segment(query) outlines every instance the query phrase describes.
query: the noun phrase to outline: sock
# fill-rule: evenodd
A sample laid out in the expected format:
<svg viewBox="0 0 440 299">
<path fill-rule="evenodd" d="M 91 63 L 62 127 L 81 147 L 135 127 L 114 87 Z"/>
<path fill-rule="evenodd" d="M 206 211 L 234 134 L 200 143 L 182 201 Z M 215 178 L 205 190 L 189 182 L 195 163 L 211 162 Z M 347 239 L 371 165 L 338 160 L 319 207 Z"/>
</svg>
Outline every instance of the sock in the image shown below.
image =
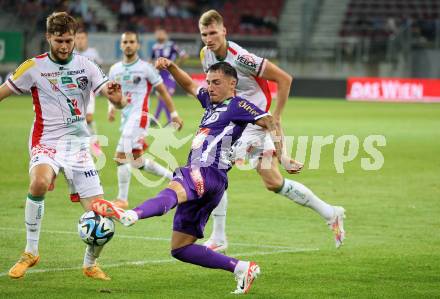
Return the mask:
<svg viewBox="0 0 440 299">
<path fill-rule="evenodd" d="M 218 269 L 222 269 L 233 273 L 239 260 L 226 256 L 216 252 L 204 246 L 195 244 L 191 244 L 186 246 L 171 251 L 172 256 L 177 259 L 184 262 L 193 264 L 208 268 Z"/>
<path fill-rule="evenodd" d="M 141 169 L 143 169 L 146 171 L 154 174 L 161 177 L 165 177 L 171 180 L 173 176 L 173 173 L 164 167 L 157 163 L 151 160 L 147 159 L 145 159 L 144 164 Z"/>
<path fill-rule="evenodd" d="M 100 254 L 104 246 L 91 245 L 87 245 L 84 257 L 83 266 L 86 267 L 90 267 L 96 265 L 96 261 Z"/>
<path fill-rule="evenodd" d="M 312 191 L 302 184 L 288 179 L 284 179 L 284 182 L 282 187 L 277 193 L 281 194 L 290 199 L 301 205 L 306 206 L 312 209 L 318 213 L 322 217 L 328 221 L 334 216 L 334 210 L 332 206 L 323 201 L 315 195 Z"/>
<path fill-rule="evenodd" d="M 234 274 L 237 275 L 242 273 L 246 271 L 249 266 L 249 262 L 245 261 L 238 261 L 238 262 L 234 270 Z"/>
<path fill-rule="evenodd" d="M 225 230 L 226 221 L 227 203 L 228 203 L 227 192 L 225 191 L 222 198 L 217 207 L 213 210 L 211 214 L 213 218 L 213 231 L 210 238 L 211 239 L 215 241 L 223 242 L 226 241 Z"/>
<path fill-rule="evenodd" d="M 33 196 L 29 193 L 26 200 L 25 211 L 25 215 L 26 237 L 27 241 L 25 251 L 30 253 L 38 257 L 38 249 L 39 237 L 41 228 L 41 224 L 44 214 L 44 196 Z"/>
<path fill-rule="evenodd" d="M 131 175 L 131 166 L 128 162 L 127 164 L 122 164 L 117 167 L 118 186 L 119 188 L 118 195 L 117 199 L 124 200 L 128 200 L 129 187 L 130 183 Z"/>
<path fill-rule="evenodd" d="M 157 196 L 144 202 L 132 210 L 138 214 L 138 219 L 142 219 L 151 217 L 156 216 L 160 216 L 166 213 L 177 205 L 178 201 L 176 192 L 172 189 L 166 188 L 160 192 Z"/>
</svg>

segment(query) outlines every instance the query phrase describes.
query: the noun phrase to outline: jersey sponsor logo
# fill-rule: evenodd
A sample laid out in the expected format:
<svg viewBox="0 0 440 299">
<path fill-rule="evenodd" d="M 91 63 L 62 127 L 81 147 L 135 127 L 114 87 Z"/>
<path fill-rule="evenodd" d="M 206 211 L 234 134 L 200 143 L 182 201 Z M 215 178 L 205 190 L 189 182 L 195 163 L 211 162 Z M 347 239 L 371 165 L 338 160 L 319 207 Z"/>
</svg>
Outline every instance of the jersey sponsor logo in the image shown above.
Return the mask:
<svg viewBox="0 0 440 299">
<path fill-rule="evenodd" d="M 95 169 L 90 169 L 92 170 L 84 171 L 84 174 L 86 178 L 93 177 L 97 175 L 98 175 L 98 171 Z"/>
<path fill-rule="evenodd" d="M 73 83 L 73 81 L 71 77 L 61 77 L 61 82 L 63 85 Z"/>
<path fill-rule="evenodd" d="M 66 85 L 67 88 L 70 89 L 74 89 L 78 87 L 76 84 L 73 83 L 71 84 Z"/>
<path fill-rule="evenodd" d="M 31 153 L 32 157 L 39 155 L 46 155 L 50 157 L 50 158 L 54 158 L 56 153 L 56 149 L 43 145 L 36 145 L 36 146 L 32 148 Z"/>
<path fill-rule="evenodd" d="M 133 81 L 134 84 L 139 84 L 141 81 L 141 77 L 137 76 L 134 76 Z"/>
<path fill-rule="evenodd" d="M 78 74 L 83 74 L 85 73 L 85 69 L 81 69 L 81 70 L 68 71 L 66 74 L 69 76 L 80 75 Z"/>
<path fill-rule="evenodd" d="M 58 77 L 62 75 L 64 73 L 59 71 L 58 71 L 56 72 L 51 72 L 43 73 L 43 72 L 39 74 L 43 77 Z"/>
<path fill-rule="evenodd" d="M 80 76 L 82 77 L 78 77 L 76 80 L 77 83 L 79 88 L 82 90 L 85 90 L 87 87 L 89 82 L 87 77 L 85 76 Z"/>
<path fill-rule="evenodd" d="M 56 79 L 48 79 L 51 84 L 51 87 L 54 92 L 58 92 L 59 88 L 58 84 L 58 80 Z"/>
<path fill-rule="evenodd" d="M 248 54 L 243 54 L 245 55 L 238 55 L 236 61 L 241 65 L 253 71 L 256 71 L 257 69 L 257 64 L 252 56 Z"/>
<path fill-rule="evenodd" d="M 221 112 L 214 112 L 210 117 L 203 121 L 202 125 L 207 125 L 215 122 L 219 119 L 220 113 Z"/>
<path fill-rule="evenodd" d="M 20 77 L 29 69 L 35 65 L 35 61 L 31 59 L 28 59 L 20 65 L 12 75 L 12 80 L 14 81 L 18 79 Z"/>
<path fill-rule="evenodd" d="M 253 108 L 247 101 L 243 100 L 241 100 L 238 104 L 239 107 L 245 110 L 250 114 L 253 116 L 257 116 L 261 114 Z"/>
</svg>

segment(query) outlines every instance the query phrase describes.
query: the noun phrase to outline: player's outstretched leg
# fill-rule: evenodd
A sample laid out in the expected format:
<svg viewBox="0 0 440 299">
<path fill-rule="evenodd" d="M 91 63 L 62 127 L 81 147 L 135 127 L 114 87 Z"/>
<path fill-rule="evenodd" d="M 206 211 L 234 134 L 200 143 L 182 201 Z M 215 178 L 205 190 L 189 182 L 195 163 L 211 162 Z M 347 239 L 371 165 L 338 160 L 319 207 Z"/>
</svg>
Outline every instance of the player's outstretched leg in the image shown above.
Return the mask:
<svg viewBox="0 0 440 299">
<path fill-rule="evenodd" d="M 173 177 L 173 173 L 172 172 L 156 162 L 152 160 L 148 159 L 144 159 L 144 161 L 143 166 L 139 169 L 142 169 L 147 172 L 151 173 L 160 177 L 165 177 L 169 179 L 170 181 Z"/>
<path fill-rule="evenodd" d="M 345 233 L 343 225 L 343 219 L 345 216 L 345 210 L 341 207 L 331 205 L 322 200 L 312 192 L 309 188 L 298 182 L 282 177 L 278 167 L 278 160 L 271 157 L 271 161 L 263 159 L 257 169 L 267 189 L 275 192 L 286 197 L 296 203 L 310 208 L 319 214 L 327 223 L 334 234 L 336 248 L 339 248 L 343 243 L 345 237 Z M 264 168 L 265 165 L 269 167 Z"/>
<path fill-rule="evenodd" d="M 139 219 L 149 218 L 155 216 L 160 216 L 166 213 L 177 205 L 177 195 L 174 190 L 167 188 L 163 190 L 155 197 L 145 201 L 137 207 L 131 210 L 126 210 L 116 207 L 114 203 L 101 199 L 94 200 L 92 204 L 92 210 L 105 217 L 113 218 L 125 226 L 131 226 Z"/>
<path fill-rule="evenodd" d="M 341 207 L 329 205 L 314 194 L 309 188 L 298 182 L 289 179 L 285 179 L 283 184 L 277 193 L 285 196 L 298 204 L 311 208 L 324 218 L 334 234 L 336 248 L 338 248 L 342 245 L 345 238 L 345 233 L 343 225 L 343 218 L 345 218 L 345 209 Z"/>
<path fill-rule="evenodd" d="M 213 229 L 212 233 L 210 237 L 204 244 L 204 245 L 212 250 L 217 252 L 221 252 L 225 253 L 228 246 L 225 230 L 226 225 L 227 203 L 228 203 L 227 192 L 225 191 L 221 200 L 217 207 L 213 211 L 211 214 L 213 221 Z"/>
</svg>

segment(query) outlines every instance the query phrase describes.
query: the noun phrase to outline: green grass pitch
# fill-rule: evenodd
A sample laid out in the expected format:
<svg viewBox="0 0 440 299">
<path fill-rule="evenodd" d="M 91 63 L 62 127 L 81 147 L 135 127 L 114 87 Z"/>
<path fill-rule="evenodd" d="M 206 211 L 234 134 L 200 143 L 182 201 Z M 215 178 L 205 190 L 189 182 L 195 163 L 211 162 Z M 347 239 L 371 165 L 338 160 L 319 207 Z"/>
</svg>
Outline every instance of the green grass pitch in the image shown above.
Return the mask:
<svg viewBox="0 0 440 299">
<path fill-rule="evenodd" d="M 300 174 L 291 177 L 310 187 L 316 194 L 330 203 L 343 205 L 347 211 L 346 227 L 347 237 L 345 244 L 339 251 L 335 249 L 331 233 L 322 219 L 312 211 L 265 190 L 257 174 L 234 169 L 230 172 L 229 201 L 227 231 L 230 244 L 229 254 L 260 263 L 262 274 L 253 285 L 250 298 L 413 298 L 440 297 L 440 157 L 440 105 L 430 104 L 360 103 L 321 99 L 308 100 L 295 98 L 289 101 L 284 112 L 283 124 L 286 134 L 298 136 L 356 135 L 361 143 L 359 156 L 344 165 L 345 173 L 337 173 L 333 164 L 335 144 L 323 147 L 319 169 L 309 169 L 311 138 L 307 152 L 305 170 Z M 236 287 L 232 274 L 223 271 L 207 269 L 173 260 L 169 252 L 169 240 L 174 212 L 140 222 L 129 229 L 117 224 L 115 237 L 106 247 L 99 262 L 112 278 L 109 282 L 93 281 L 83 276 L 81 270 L 84 247 L 76 233 L 76 224 L 82 212 L 81 206 L 70 202 L 66 185 L 62 176 L 57 181 L 56 190 L 46 195 L 46 210 L 40 244 L 41 262 L 19 281 L 10 280 L 6 272 L 16 261 L 25 246 L 24 217 L 24 203 L 28 185 L 28 137 L 33 117 L 31 97 L 11 97 L 0 104 L 0 218 L 0 298 L 216 298 L 233 297 L 228 293 Z M 104 148 L 108 164 L 99 172 L 108 199 L 113 199 L 117 193 L 116 168 L 111 159 L 119 134 L 117 125 L 106 122 L 106 102 L 98 100 L 96 117 L 99 133 L 109 137 L 109 146 Z M 361 168 L 361 158 L 369 157 L 362 148 L 362 142 L 369 135 L 385 135 L 387 145 L 378 149 L 383 153 L 385 163 L 379 171 L 366 171 Z M 195 100 L 177 96 L 176 102 L 186 127 L 176 135 L 181 138 L 195 132 L 202 113 Z M 154 195 L 164 186 L 148 189 L 132 179 L 130 197 L 132 206 Z M 180 163 L 184 164 L 190 143 L 175 153 Z M 209 222 L 205 235 L 209 235 L 212 226 Z"/>
</svg>

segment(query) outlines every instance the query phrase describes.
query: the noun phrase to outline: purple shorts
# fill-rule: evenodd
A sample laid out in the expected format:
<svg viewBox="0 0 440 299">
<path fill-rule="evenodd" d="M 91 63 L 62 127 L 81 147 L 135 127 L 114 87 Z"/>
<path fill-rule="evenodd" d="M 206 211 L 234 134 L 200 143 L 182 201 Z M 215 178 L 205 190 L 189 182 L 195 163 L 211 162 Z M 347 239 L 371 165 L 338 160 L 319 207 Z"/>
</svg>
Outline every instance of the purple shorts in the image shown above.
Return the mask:
<svg viewBox="0 0 440 299">
<path fill-rule="evenodd" d="M 188 201 L 182 204 L 178 205 L 174 218 L 173 225 L 173 230 L 194 236 L 200 239 L 204 237 L 204 229 L 211 213 L 219 203 L 222 197 L 224 192 L 227 188 L 227 179 L 226 172 L 213 167 L 192 168 L 188 166 L 175 169 L 173 180 L 182 184 L 186 191 Z"/>
<path fill-rule="evenodd" d="M 164 85 L 165 85 L 170 95 L 173 95 L 175 91 L 176 87 L 176 82 L 172 76 L 168 71 L 164 70 L 163 69 L 160 73 L 161 76 L 163 80 Z"/>
</svg>

